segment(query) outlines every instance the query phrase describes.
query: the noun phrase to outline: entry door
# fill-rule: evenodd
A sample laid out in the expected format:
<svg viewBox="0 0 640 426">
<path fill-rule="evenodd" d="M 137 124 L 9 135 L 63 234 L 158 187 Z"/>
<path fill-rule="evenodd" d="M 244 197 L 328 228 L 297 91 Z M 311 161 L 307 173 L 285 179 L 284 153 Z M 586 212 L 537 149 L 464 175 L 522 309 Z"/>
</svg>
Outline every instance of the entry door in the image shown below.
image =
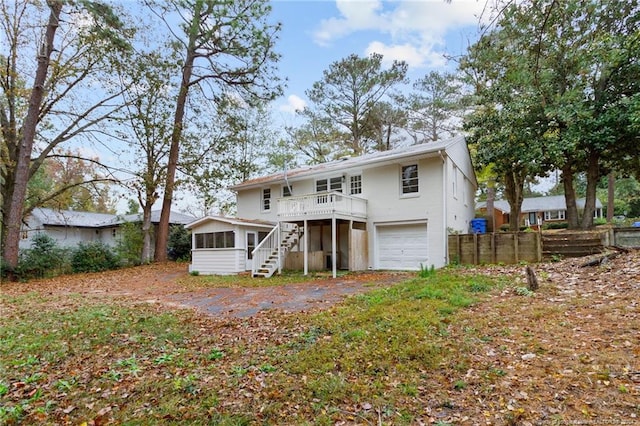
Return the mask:
<svg viewBox="0 0 640 426">
<path fill-rule="evenodd" d="M 257 242 L 257 232 L 247 231 L 246 234 L 246 250 L 247 248 L 246 257 L 246 263 L 245 270 L 252 270 L 252 251 L 256 248 Z"/>
</svg>

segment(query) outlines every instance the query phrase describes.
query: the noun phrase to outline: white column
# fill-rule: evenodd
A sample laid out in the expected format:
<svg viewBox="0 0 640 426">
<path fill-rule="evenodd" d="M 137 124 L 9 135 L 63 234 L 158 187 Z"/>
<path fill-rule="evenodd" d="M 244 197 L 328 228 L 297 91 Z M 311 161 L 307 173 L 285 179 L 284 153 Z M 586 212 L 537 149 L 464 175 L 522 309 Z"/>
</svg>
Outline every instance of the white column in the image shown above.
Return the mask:
<svg viewBox="0 0 640 426">
<path fill-rule="evenodd" d="M 308 223 L 306 219 L 305 218 L 303 227 L 304 253 L 303 255 L 304 259 L 304 276 L 308 275 Z"/>
<path fill-rule="evenodd" d="M 332 217 L 332 272 L 333 278 L 337 278 L 337 258 L 336 254 L 337 250 L 337 235 L 336 222 L 335 213 Z"/>
</svg>

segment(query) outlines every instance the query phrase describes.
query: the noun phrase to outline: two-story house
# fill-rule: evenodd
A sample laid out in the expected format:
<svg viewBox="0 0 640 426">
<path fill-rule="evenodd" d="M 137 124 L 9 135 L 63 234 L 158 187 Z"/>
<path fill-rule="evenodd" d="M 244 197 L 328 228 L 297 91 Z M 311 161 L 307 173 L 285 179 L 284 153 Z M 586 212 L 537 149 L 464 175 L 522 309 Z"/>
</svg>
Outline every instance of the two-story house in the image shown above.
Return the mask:
<svg viewBox="0 0 640 426">
<path fill-rule="evenodd" d="M 443 267 L 447 262 L 447 235 L 453 231 L 466 232 L 474 215 L 474 197 L 477 184 L 465 138 L 460 136 L 452 139 L 363 155 L 296 169 L 248 180 L 232 187 L 237 193 L 237 218 L 207 216 L 191 223 L 193 243 L 191 270 L 206 274 L 225 274 L 251 271 L 255 275 L 269 276 L 282 267 L 307 271 L 320 269 L 335 270 L 416 270 L 422 267 Z"/>
</svg>

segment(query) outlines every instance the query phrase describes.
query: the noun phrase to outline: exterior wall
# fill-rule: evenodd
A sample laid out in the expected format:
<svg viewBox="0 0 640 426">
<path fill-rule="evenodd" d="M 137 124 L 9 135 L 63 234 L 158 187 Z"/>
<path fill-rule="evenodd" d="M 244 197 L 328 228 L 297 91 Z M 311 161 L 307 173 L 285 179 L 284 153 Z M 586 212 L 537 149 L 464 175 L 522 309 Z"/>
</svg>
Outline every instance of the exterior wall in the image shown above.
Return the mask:
<svg viewBox="0 0 640 426">
<path fill-rule="evenodd" d="M 192 250 L 192 262 L 188 271 L 196 271 L 201 274 L 206 275 L 214 274 L 217 275 L 226 275 L 244 272 L 244 263 L 245 249 L 196 249 Z"/>
<path fill-rule="evenodd" d="M 190 271 L 197 271 L 201 274 L 233 274 L 246 271 L 247 256 L 246 237 L 247 232 L 267 232 L 271 230 L 266 227 L 247 225 L 236 225 L 220 221 L 212 220 L 201 224 L 191 229 L 192 239 L 192 247 L 195 247 L 195 234 L 214 232 L 234 231 L 235 235 L 234 248 L 215 248 L 198 249 L 192 248 L 192 262 L 190 266 Z"/>
<path fill-rule="evenodd" d="M 471 221 L 474 217 L 474 200 L 477 183 L 466 145 L 461 138 L 461 142 L 448 147 L 446 153 L 431 153 L 425 158 L 417 160 L 399 160 L 394 163 L 362 168 L 354 167 L 323 173 L 318 173 L 300 180 L 289 179 L 293 195 L 314 194 L 316 180 L 340 176 L 344 177 L 343 192 L 349 194 L 350 176 L 362 175 L 362 193 L 353 195 L 367 200 L 368 260 L 368 267 L 376 269 L 376 243 L 375 230 L 377 224 L 428 222 L 429 257 L 428 264 L 441 267 L 447 264 L 447 238 L 449 231 L 467 232 Z M 237 212 L 239 217 L 278 222 L 277 212 L 278 208 L 277 199 L 281 197 L 283 183 L 266 186 L 271 189 L 271 209 L 267 212 L 261 210 L 262 202 L 262 189 L 250 189 L 239 191 L 237 198 Z M 418 163 L 419 193 L 404 195 L 401 190 L 401 167 Z M 322 246 L 327 247 L 327 236 L 330 247 L 330 229 L 322 230 L 310 228 L 308 232 L 310 251 L 317 251 Z M 456 181 L 456 192 L 452 190 Z"/>
<path fill-rule="evenodd" d="M 27 237 L 21 239 L 19 245 L 19 249 L 30 249 L 35 236 L 41 233 L 45 233 L 54 239 L 58 246 L 65 248 L 74 248 L 81 242 L 85 243 L 89 242 L 100 241 L 112 247 L 116 245 L 118 236 L 117 228 L 105 228 L 103 229 L 54 226 L 44 226 L 33 223 L 29 223 L 27 227 L 23 228 L 22 235 Z M 113 229 L 116 229 L 116 237 L 113 236 Z"/>
</svg>

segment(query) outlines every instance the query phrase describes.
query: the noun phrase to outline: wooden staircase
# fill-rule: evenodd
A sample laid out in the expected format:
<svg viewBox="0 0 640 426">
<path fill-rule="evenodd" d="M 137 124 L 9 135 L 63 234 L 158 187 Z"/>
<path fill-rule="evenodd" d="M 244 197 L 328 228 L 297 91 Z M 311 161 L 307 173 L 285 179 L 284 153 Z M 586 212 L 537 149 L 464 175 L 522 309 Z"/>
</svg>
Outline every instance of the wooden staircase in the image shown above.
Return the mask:
<svg viewBox="0 0 640 426">
<path fill-rule="evenodd" d="M 286 255 L 298 244 L 303 234 L 303 228 L 291 223 L 279 223 L 255 249 L 253 252 L 253 258 L 252 277 L 259 277 L 268 278 L 281 271 Z"/>
</svg>

